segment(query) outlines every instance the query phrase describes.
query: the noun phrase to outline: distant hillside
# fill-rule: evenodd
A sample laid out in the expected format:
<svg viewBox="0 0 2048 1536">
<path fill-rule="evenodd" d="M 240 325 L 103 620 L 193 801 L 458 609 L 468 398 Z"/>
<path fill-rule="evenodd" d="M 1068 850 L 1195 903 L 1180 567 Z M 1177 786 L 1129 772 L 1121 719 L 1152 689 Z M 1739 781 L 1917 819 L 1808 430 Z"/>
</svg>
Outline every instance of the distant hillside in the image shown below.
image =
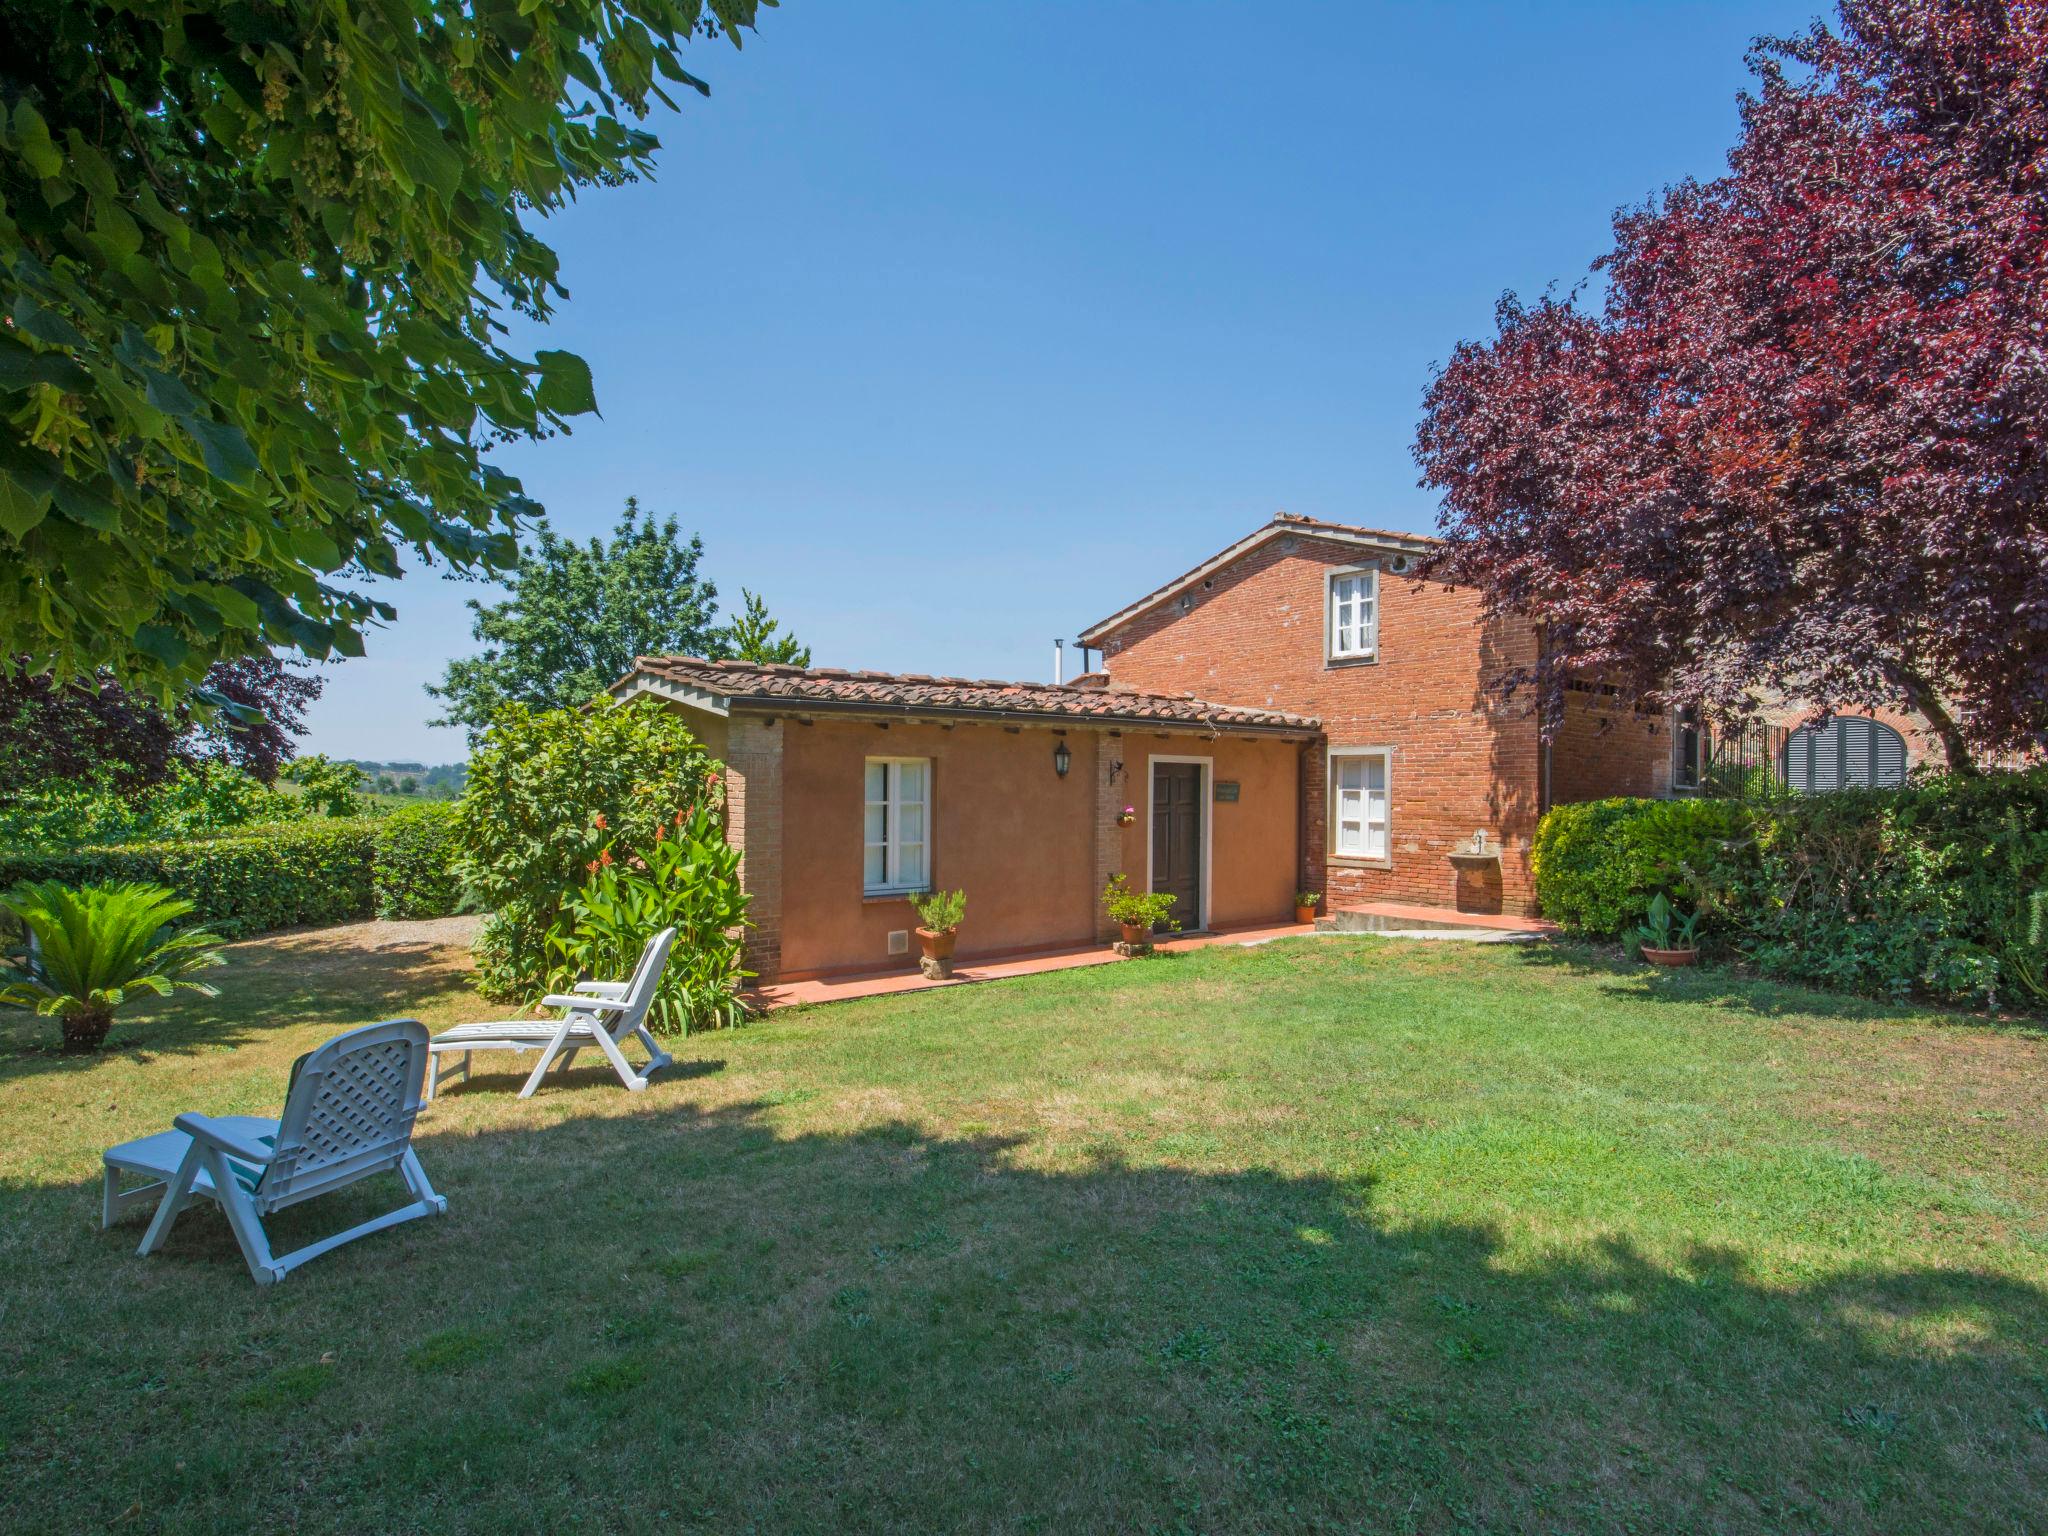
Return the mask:
<svg viewBox="0 0 2048 1536">
<path fill-rule="evenodd" d="M 415 762 L 344 759 L 363 772 L 365 789 L 375 794 L 426 799 L 453 799 L 460 795 L 466 782 L 467 763 L 460 763 L 431 766 Z"/>
</svg>

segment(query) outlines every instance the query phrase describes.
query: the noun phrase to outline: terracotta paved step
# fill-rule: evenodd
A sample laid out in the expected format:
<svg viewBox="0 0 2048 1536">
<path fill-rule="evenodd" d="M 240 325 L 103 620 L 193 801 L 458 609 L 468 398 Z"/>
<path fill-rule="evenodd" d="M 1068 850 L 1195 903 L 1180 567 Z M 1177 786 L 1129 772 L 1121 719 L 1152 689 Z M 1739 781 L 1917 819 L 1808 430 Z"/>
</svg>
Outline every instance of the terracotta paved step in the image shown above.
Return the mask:
<svg viewBox="0 0 2048 1536">
<path fill-rule="evenodd" d="M 1561 931 L 1556 924 L 1546 920 L 1515 915 L 1469 913 L 1436 906 L 1382 901 L 1351 903 L 1334 908 L 1316 924 L 1320 931 L 1359 932 L 1395 930 L 1404 928 L 1473 930 L 1550 936 Z"/>
<path fill-rule="evenodd" d="M 766 1010 L 968 984 L 1052 971 L 1123 962 L 1125 958 L 1102 944 L 1045 951 L 988 962 L 961 962 L 950 980 L 929 980 L 916 970 L 899 969 L 776 983 L 750 990 L 749 1001 Z M 1159 940 L 1156 947 L 1166 952 L 1224 944 L 1253 945 L 1277 938 L 1312 935 L 1314 926 L 1289 923 Z"/>
</svg>

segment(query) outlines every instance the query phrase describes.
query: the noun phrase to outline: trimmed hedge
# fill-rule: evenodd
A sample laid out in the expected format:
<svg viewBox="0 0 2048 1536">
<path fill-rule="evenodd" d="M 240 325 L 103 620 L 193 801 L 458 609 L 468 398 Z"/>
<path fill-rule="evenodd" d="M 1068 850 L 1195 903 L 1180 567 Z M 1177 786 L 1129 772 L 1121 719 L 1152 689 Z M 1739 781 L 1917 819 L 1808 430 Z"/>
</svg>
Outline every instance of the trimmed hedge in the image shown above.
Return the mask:
<svg viewBox="0 0 2048 1536">
<path fill-rule="evenodd" d="M 1894 789 L 1842 791 L 1760 806 L 1721 801 L 1612 800 L 1555 807 L 1540 823 L 1531 858 L 1542 909 L 1572 929 L 1610 937 L 1633 925 L 1659 888 L 1701 911 L 1706 934 L 1768 974 L 1883 997 L 1927 996 L 1945 1001 L 2048 1006 L 2048 932 L 2034 922 L 2035 893 L 2048 886 L 2048 768 L 1966 777 L 1933 774 Z"/>
<path fill-rule="evenodd" d="M 1554 806 L 1541 820 L 1532 844 L 1530 865 L 1543 914 L 1571 928 L 1602 936 L 1614 936 L 1640 923 L 1655 895 L 1663 890 L 1688 907 L 1702 901 L 1702 880 L 1715 886 L 1726 881 L 1725 866 L 1750 836 L 1749 813 L 1740 803 L 1708 799 L 1655 800 L 1618 798 Z"/>
<path fill-rule="evenodd" d="M 287 927 L 336 923 L 367 918 L 373 914 L 373 864 L 376 821 L 323 819 L 263 825 L 215 837 L 0 855 L 0 890 L 26 880 L 55 880 L 70 886 L 115 880 L 141 880 L 160 884 L 197 904 L 192 919 L 227 934 L 246 934 Z"/>
<path fill-rule="evenodd" d="M 456 808 L 453 802 L 438 802 L 400 808 L 376 823 L 373 872 L 376 916 L 389 919 L 416 919 L 446 916 L 460 909 L 463 892 L 452 866 L 457 850 Z"/>
</svg>

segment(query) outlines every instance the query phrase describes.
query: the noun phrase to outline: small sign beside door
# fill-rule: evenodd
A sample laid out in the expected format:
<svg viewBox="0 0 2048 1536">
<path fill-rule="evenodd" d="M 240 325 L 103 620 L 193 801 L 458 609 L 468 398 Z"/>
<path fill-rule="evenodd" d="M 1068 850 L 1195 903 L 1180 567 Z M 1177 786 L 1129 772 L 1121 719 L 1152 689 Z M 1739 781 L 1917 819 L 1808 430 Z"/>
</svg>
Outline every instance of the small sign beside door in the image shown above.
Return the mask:
<svg viewBox="0 0 2048 1536">
<path fill-rule="evenodd" d="M 1238 802 L 1240 795 L 1240 782 L 1232 780 L 1219 780 L 1214 783 L 1213 799 L 1218 802 Z"/>
</svg>

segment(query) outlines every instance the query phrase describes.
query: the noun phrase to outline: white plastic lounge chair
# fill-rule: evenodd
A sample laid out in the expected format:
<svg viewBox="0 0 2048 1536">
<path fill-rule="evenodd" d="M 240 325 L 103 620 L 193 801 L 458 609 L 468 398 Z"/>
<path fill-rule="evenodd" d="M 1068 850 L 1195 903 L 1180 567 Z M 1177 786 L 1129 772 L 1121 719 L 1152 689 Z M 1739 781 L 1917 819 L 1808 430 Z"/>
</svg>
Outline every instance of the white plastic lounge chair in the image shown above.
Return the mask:
<svg viewBox="0 0 2048 1536">
<path fill-rule="evenodd" d="M 148 1255 L 161 1247 L 177 1217 L 195 1196 L 220 1203 L 258 1285 L 270 1285 L 304 1263 L 358 1237 L 422 1216 L 445 1213 L 447 1201 L 433 1190 L 410 1143 L 428 1051 L 428 1032 L 418 1020 L 402 1019 L 362 1026 L 328 1042 L 295 1063 L 281 1118 L 179 1114 L 171 1130 L 112 1148 L 104 1154 L 103 1229 L 136 1204 L 162 1196 L 137 1254 Z M 415 1197 L 414 1202 L 281 1256 L 272 1255 L 262 1219 L 269 1213 L 393 1169 Z M 129 1191 L 118 1188 L 122 1173 L 147 1175 L 158 1181 Z"/>
<path fill-rule="evenodd" d="M 594 1046 L 605 1055 L 629 1091 L 642 1091 L 655 1071 L 672 1064 L 673 1058 L 660 1047 L 645 1022 L 677 931 L 671 927 L 650 938 L 630 979 L 625 982 L 586 981 L 575 984 L 574 995 L 548 995 L 540 1005 L 563 1010 L 560 1019 L 507 1021 L 461 1025 L 438 1034 L 432 1039 L 426 1098 L 431 1101 L 444 1081 L 469 1075 L 472 1052 L 486 1050 L 541 1051 L 541 1058 L 518 1095 L 531 1097 L 558 1056 L 566 1069 L 581 1049 Z M 636 1035 L 651 1057 L 645 1068 L 636 1072 L 621 1049 L 627 1037 Z"/>
</svg>

